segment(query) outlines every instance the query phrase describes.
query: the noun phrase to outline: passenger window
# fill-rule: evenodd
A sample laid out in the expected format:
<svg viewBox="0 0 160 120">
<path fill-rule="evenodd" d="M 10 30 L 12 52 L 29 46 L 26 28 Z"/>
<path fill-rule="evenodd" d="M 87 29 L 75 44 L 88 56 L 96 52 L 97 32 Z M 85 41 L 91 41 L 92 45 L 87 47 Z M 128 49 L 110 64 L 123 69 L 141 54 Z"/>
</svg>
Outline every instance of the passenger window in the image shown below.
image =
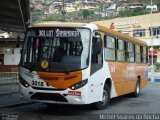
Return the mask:
<svg viewBox="0 0 160 120">
<path fill-rule="evenodd" d="M 135 60 L 134 48 L 134 44 L 129 42 L 127 44 L 127 52 L 126 50 L 127 54 L 127 61 L 130 62 L 134 62 Z"/>
<path fill-rule="evenodd" d="M 117 60 L 120 61 L 125 61 L 125 50 L 124 47 L 125 49 L 124 40 L 120 40 L 119 38 L 118 43 L 117 56 Z"/>
<path fill-rule="evenodd" d="M 92 53 L 91 64 L 92 62 L 91 67 L 91 74 L 95 73 L 97 71 L 102 68 L 103 64 L 103 60 L 102 57 L 103 59 L 102 46 L 102 41 L 101 34 L 99 32 L 95 32 L 95 36 L 93 37 L 92 44 Z"/>
<path fill-rule="evenodd" d="M 104 48 L 105 46 L 104 51 L 104 56 L 105 60 L 108 60 L 115 61 L 115 38 L 107 35 L 105 35 L 104 38 Z"/>
<path fill-rule="evenodd" d="M 143 63 L 147 63 L 147 51 L 146 47 L 142 47 L 142 61 Z"/>
<path fill-rule="evenodd" d="M 92 45 L 92 63 L 98 64 L 102 64 L 102 42 L 101 35 L 97 33 L 95 37 L 93 38 Z"/>
<path fill-rule="evenodd" d="M 141 60 L 140 47 L 139 45 L 135 45 L 135 52 L 136 62 L 139 62 L 140 64 Z"/>
</svg>

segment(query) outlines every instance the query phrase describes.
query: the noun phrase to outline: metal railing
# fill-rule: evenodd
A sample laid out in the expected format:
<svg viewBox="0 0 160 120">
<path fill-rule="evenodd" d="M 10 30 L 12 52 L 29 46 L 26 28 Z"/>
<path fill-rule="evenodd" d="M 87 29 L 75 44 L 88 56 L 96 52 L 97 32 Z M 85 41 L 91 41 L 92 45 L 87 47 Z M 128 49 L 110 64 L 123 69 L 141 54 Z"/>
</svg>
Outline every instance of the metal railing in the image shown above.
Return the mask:
<svg viewBox="0 0 160 120">
<path fill-rule="evenodd" d="M 18 92 L 19 88 L 18 83 L 18 78 L 19 80 L 18 75 L 20 73 L 16 72 L 0 72 L 0 93 L 7 92 Z"/>
</svg>

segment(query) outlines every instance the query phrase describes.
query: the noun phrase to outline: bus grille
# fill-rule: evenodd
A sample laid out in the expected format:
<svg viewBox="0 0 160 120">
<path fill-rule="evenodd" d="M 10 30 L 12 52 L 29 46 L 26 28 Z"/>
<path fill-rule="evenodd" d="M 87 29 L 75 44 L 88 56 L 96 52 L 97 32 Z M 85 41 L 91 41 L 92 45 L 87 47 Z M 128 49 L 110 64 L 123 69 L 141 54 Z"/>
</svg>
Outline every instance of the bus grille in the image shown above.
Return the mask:
<svg viewBox="0 0 160 120">
<path fill-rule="evenodd" d="M 68 102 L 68 101 L 63 95 L 56 93 L 38 93 L 40 92 L 36 93 L 30 97 L 32 98 L 30 99 L 37 100 L 48 100 L 55 101 L 64 102 Z"/>
<path fill-rule="evenodd" d="M 66 89 L 62 89 L 50 88 L 46 88 L 38 87 L 34 87 L 30 86 L 34 89 L 37 90 L 44 90 L 57 91 L 62 91 Z"/>
</svg>

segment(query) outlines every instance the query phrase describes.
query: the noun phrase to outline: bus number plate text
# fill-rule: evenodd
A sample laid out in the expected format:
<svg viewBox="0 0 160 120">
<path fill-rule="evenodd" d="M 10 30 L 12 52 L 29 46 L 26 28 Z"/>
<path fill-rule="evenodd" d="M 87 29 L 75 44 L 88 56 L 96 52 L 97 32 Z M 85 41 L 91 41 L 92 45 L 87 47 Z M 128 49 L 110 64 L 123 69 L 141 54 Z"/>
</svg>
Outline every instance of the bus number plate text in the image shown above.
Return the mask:
<svg viewBox="0 0 160 120">
<path fill-rule="evenodd" d="M 31 83 L 32 86 L 43 87 L 44 86 L 44 82 L 38 81 L 36 81 L 32 80 L 32 85 Z"/>
</svg>

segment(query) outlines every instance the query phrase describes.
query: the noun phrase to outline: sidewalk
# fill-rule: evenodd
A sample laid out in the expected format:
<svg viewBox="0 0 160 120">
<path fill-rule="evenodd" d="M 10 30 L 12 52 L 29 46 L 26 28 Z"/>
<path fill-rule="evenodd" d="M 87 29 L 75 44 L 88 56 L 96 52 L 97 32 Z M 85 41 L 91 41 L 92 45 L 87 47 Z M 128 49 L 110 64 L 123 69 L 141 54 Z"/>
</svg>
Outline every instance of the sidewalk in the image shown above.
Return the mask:
<svg viewBox="0 0 160 120">
<path fill-rule="evenodd" d="M 160 82 L 150 82 L 149 80 L 148 84 L 159 85 L 160 85 Z"/>
<path fill-rule="evenodd" d="M 31 101 L 22 100 L 20 97 L 18 92 L 13 92 L 11 93 L 0 93 L 0 108 L 8 107 L 20 105 L 25 104 L 31 103 Z"/>
</svg>

